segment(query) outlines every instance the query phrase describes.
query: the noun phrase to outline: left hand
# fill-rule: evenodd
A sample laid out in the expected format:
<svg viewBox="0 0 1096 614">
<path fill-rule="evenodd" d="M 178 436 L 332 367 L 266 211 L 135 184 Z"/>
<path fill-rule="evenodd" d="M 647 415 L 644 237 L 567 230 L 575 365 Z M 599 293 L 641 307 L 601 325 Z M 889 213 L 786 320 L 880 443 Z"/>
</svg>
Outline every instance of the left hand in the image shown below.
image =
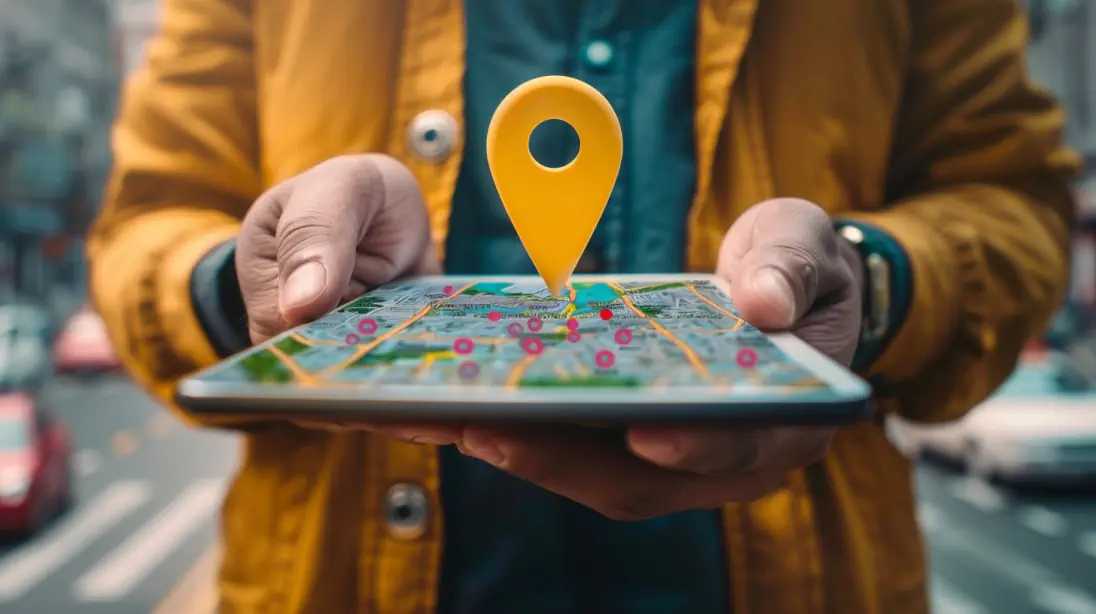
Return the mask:
<svg viewBox="0 0 1096 614">
<path fill-rule="evenodd" d="M 498 429 L 467 427 L 457 445 L 461 451 L 618 520 L 638 520 L 691 509 L 710 509 L 729 502 L 751 502 L 781 487 L 788 472 L 821 460 L 825 454 L 836 429 L 813 427 L 741 428 L 682 428 L 634 427 L 627 429 L 622 442 L 605 441 L 620 434 L 586 427 L 538 427 Z M 837 235 L 827 214 L 814 203 L 795 199 L 776 199 L 757 204 L 736 220 L 721 245 L 716 273 L 730 282 L 731 293 L 743 319 L 766 331 L 791 331 L 817 349 L 846 365 L 851 362 L 861 328 L 861 264 L 858 252 Z"/>
</svg>

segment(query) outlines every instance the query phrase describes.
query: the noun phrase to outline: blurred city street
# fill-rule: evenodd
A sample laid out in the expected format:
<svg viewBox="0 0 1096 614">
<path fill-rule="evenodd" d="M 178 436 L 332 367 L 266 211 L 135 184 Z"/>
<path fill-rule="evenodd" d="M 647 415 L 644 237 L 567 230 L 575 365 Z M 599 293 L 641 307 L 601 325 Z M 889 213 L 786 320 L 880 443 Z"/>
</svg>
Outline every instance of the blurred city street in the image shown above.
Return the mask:
<svg viewBox="0 0 1096 614">
<path fill-rule="evenodd" d="M 69 612 L 122 614 L 183 612 L 190 614 L 212 612 L 212 581 L 216 566 L 210 555 L 216 543 L 216 517 L 226 480 L 235 462 L 236 445 L 231 434 L 186 429 L 122 378 L 108 377 L 87 382 L 59 379 L 48 384 L 44 400 L 73 430 L 77 500 L 73 508 L 35 539 L 0 547 L 0 611 L 9 614 L 64 614 Z M 1069 489 L 1028 491 L 993 485 L 938 463 L 926 463 L 920 468 L 921 517 L 932 552 L 935 611 L 939 614 L 1096 614 L 1096 493 Z"/>
<path fill-rule="evenodd" d="M 74 441 L 73 467 L 76 497 L 74 506 L 45 531 L 25 542 L 0 545 L 0 612 L 15 614 L 62 614 L 73 612 L 124 614 L 153 612 L 160 601 L 213 544 L 216 532 L 216 514 L 222 499 L 225 480 L 235 462 L 235 440 L 228 435 L 186 429 L 124 379 L 107 377 L 92 381 L 56 380 L 47 385 L 42 402 L 70 426 Z"/>
</svg>

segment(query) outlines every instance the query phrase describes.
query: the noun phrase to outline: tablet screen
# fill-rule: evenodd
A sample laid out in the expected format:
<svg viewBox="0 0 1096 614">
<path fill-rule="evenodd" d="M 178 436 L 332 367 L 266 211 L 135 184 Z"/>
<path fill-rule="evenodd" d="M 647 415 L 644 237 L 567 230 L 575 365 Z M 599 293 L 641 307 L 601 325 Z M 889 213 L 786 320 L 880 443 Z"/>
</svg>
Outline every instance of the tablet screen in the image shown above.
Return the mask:
<svg viewBox="0 0 1096 614">
<path fill-rule="evenodd" d="M 796 395 L 827 388 L 828 384 L 766 336 L 737 316 L 733 304 L 715 280 L 701 276 L 627 277 L 572 281 L 565 297 L 551 297 L 540 278 L 463 280 L 447 277 L 412 279 L 376 289 L 312 323 L 229 360 L 200 375 L 203 381 L 300 388 L 366 388 L 410 385 L 437 398 L 471 387 L 548 391 L 673 391 L 725 389 L 765 395 Z"/>
</svg>

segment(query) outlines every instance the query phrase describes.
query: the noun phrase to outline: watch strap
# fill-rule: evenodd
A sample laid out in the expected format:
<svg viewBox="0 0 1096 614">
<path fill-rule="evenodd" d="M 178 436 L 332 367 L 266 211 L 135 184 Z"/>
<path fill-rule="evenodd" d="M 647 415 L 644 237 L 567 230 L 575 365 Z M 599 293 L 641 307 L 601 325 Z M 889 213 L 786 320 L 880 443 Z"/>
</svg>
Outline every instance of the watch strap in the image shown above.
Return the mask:
<svg viewBox="0 0 1096 614">
<path fill-rule="evenodd" d="M 215 352 L 224 359 L 251 346 L 245 306 L 239 286 L 235 264 L 236 241 L 232 239 L 216 246 L 201 259 L 193 269 L 190 279 L 190 292 L 193 309 L 200 324 Z"/>
<path fill-rule="evenodd" d="M 888 234 L 875 226 L 855 221 L 840 220 L 836 224 L 837 229 L 852 227 L 859 231 L 859 240 L 853 244 L 860 253 L 864 269 L 864 324 L 852 365 L 854 371 L 862 373 L 868 371 L 873 363 L 879 358 L 903 322 L 911 301 L 912 279 L 909 259 L 901 245 Z"/>
</svg>

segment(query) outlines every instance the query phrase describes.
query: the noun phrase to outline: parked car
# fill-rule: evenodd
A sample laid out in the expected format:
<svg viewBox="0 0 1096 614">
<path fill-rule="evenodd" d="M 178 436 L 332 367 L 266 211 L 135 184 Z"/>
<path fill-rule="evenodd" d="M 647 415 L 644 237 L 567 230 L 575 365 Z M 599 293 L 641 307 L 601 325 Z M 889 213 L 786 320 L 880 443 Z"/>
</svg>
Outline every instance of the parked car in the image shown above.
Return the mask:
<svg viewBox="0 0 1096 614">
<path fill-rule="evenodd" d="M 972 474 L 985 478 L 1035 484 L 1060 483 L 1096 483 L 1096 394 L 1065 394 L 1055 391 L 1051 366 L 1024 367 L 1001 391 L 957 421 L 935 425 L 915 424 L 895 419 L 887 424 L 893 442 L 909 456 L 931 455 L 961 464 Z"/>
<path fill-rule="evenodd" d="M 54 343 L 52 360 L 54 369 L 59 373 L 80 374 L 90 374 L 116 370 L 121 366 L 109 338 L 104 324 L 100 316 L 85 305 L 70 317 Z"/>
<path fill-rule="evenodd" d="M 72 483 L 70 475 L 71 445 L 67 428 L 38 405 L 34 392 L 7 389 L 0 391 L 0 532 L 11 535 L 24 536 L 34 533 L 67 508 L 72 500 Z"/>
</svg>

